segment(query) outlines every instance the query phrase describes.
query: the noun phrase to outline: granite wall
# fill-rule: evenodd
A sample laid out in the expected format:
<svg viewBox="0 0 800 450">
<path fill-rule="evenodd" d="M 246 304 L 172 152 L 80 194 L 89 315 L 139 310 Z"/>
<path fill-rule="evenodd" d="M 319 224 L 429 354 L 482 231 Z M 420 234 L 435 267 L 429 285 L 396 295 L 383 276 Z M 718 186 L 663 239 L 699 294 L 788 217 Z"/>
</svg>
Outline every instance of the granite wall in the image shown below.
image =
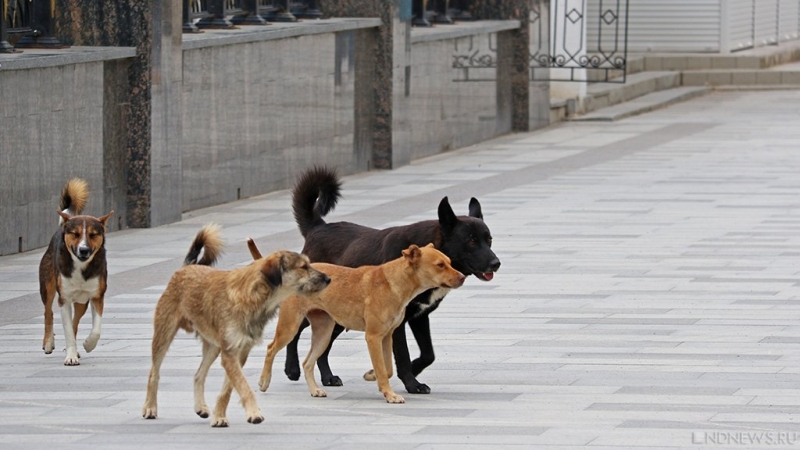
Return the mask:
<svg viewBox="0 0 800 450">
<path fill-rule="evenodd" d="M 507 75 L 507 67 L 480 67 L 480 63 L 467 67 L 454 67 L 454 62 L 468 59 L 470 55 L 497 55 L 493 62 L 506 61 L 507 55 L 498 52 L 498 38 L 509 31 L 497 33 L 481 34 L 464 37 L 416 42 L 412 44 L 410 79 L 407 95 L 410 105 L 403 118 L 410 124 L 412 158 L 420 158 L 463 147 L 507 133 L 512 130 L 512 106 Z"/>
<path fill-rule="evenodd" d="M 86 214 L 101 215 L 113 209 L 125 216 L 125 199 L 120 173 L 124 156 L 106 143 L 113 138 L 104 125 L 110 123 L 108 114 L 125 115 L 126 92 L 106 81 L 113 71 L 125 71 L 125 60 L 107 62 L 100 61 L 17 70 L 0 70 L 0 119 L 2 130 L 0 137 L 0 212 L 0 255 L 15 253 L 47 245 L 59 222 L 57 214 L 61 190 L 67 180 L 73 177 L 82 177 L 88 181 L 91 191 Z M 125 225 L 117 215 L 108 225 L 109 229 L 116 230 Z"/>
<path fill-rule="evenodd" d="M 371 69 L 374 65 L 374 28 L 287 38 L 184 50 L 182 162 L 183 210 L 191 210 L 290 187 L 299 171 L 313 164 L 326 164 L 338 167 L 341 174 L 369 170 L 371 157 L 373 103 L 369 94 L 373 86 Z"/>
</svg>

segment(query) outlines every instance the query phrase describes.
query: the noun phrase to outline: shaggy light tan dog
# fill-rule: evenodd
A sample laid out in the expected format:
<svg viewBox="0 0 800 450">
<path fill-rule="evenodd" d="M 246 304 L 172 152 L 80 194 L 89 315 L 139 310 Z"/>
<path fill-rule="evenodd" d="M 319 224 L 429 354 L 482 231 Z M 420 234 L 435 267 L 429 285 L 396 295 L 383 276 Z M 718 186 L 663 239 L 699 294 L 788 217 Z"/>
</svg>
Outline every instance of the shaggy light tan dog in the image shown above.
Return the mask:
<svg viewBox="0 0 800 450">
<path fill-rule="evenodd" d="M 242 268 L 226 271 L 211 268 L 222 248 L 219 228 L 209 224 L 199 232 L 186 257 L 186 264 L 173 275 L 155 310 L 152 350 L 152 367 L 148 380 L 147 395 L 142 414 L 144 418 L 153 419 L 157 417 L 157 395 L 160 367 L 171 343 L 179 329 L 196 333 L 203 343 L 202 360 L 194 379 L 195 411 L 201 418 L 208 418 L 209 412 L 204 396 L 204 383 L 210 367 L 220 354 L 226 378 L 214 410 L 211 425 L 215 427 L 227 427 L 226 411 L 233 387 L 240 396 L 249 422 L 255 424 L 264 420 L 252 390 L 248 385 L 242 370 L 251 348 L 261 341 L 264 327 L 284 299 L 294 294 L 307 295 L 315 294 L 324 289 L 331 281 L 326 274 L 310 266 L 308 258 L 300 254 L 287 251 L 277 251 Z M 202 259 L 196 260 L 201 250 L 205 249 Z"/>
</svg>

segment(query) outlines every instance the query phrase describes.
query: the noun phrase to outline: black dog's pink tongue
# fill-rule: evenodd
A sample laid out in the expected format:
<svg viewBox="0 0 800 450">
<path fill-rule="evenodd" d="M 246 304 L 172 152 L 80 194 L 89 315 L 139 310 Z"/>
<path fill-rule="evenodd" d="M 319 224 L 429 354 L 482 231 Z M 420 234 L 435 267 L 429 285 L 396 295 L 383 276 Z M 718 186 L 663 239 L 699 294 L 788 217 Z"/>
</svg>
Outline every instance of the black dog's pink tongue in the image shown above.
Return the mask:
<svg viewBox="0 0 800 450">
<path fill-rule="evenodd" d="M 492 272 L 487 272 L 481 274 L 485 281 L 490 281 L 493 279 L 494 273 Z"/>
</svg>

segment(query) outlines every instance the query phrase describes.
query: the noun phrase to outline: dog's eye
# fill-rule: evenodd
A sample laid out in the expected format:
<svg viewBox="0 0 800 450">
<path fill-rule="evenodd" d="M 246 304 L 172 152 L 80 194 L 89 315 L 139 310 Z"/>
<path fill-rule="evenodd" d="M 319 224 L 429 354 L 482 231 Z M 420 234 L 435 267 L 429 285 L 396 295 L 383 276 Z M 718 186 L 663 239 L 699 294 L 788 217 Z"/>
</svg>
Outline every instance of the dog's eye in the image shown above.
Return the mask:
<svg viewBox="0 0 800 450">
<path fill-rule="evenodd" d="M 439 268 L 444 268 L 445 266 L 446 265 L 442 262 L 440 262 L 435 265 Z"/>
<path fill-rule="evenodd" d="M 474 236 L 470 236 L 468 240 L 468 245 L 473 246 L 477 245 L 477 240 Z"/>
<path fill-rule="evenodd" d="M 490 235 L 487 239 L 488 245 L 491 246 L 492 244 L 492 238 Z"/>
<path fill-rule="evenodd" d="M 89 235 L 90 239 L 93 239 L 100 235 L 97 233 L 90 233 Z"/>
</svg>

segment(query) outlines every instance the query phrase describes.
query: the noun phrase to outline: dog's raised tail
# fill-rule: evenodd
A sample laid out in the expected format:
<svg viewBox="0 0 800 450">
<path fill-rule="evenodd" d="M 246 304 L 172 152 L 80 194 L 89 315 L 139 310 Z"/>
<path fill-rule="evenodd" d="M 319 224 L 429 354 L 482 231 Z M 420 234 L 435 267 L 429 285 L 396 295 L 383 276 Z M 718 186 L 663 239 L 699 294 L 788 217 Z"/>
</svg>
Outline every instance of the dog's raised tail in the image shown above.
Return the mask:
<svg viewBox="0 0 800 450">
<path fill-rule="evenodd" d="M 73 216 L 81 214 L 87 203 L 89 195 L 88 183 L 84 180 L 80 178 L 71 178 L 62 189 L 60 200 L 59 210 Z"/>
<path fill-rule="evenodd" d="M 222 253 L 223 243 L 221 236 L 221 226 L 211 223 L 204 226 L 197 234 L 185 258 L 184 265 L 188 265 L 197 264 L 201 265 L 212 266 Z M 202 258 L 198 259 L 202 250 Z"/>
<path fill-rule="evenodd" d="M 323 217 L 335 208 L 338 200 L 341 196 L 341 183 L 334 169 L 323 167 L 313 167 L 301 174 L 292 192 L 293 208 L 294 217 L 302 235 L 306 237 L 313 228 L 325 224 Z"/>
</svg>

